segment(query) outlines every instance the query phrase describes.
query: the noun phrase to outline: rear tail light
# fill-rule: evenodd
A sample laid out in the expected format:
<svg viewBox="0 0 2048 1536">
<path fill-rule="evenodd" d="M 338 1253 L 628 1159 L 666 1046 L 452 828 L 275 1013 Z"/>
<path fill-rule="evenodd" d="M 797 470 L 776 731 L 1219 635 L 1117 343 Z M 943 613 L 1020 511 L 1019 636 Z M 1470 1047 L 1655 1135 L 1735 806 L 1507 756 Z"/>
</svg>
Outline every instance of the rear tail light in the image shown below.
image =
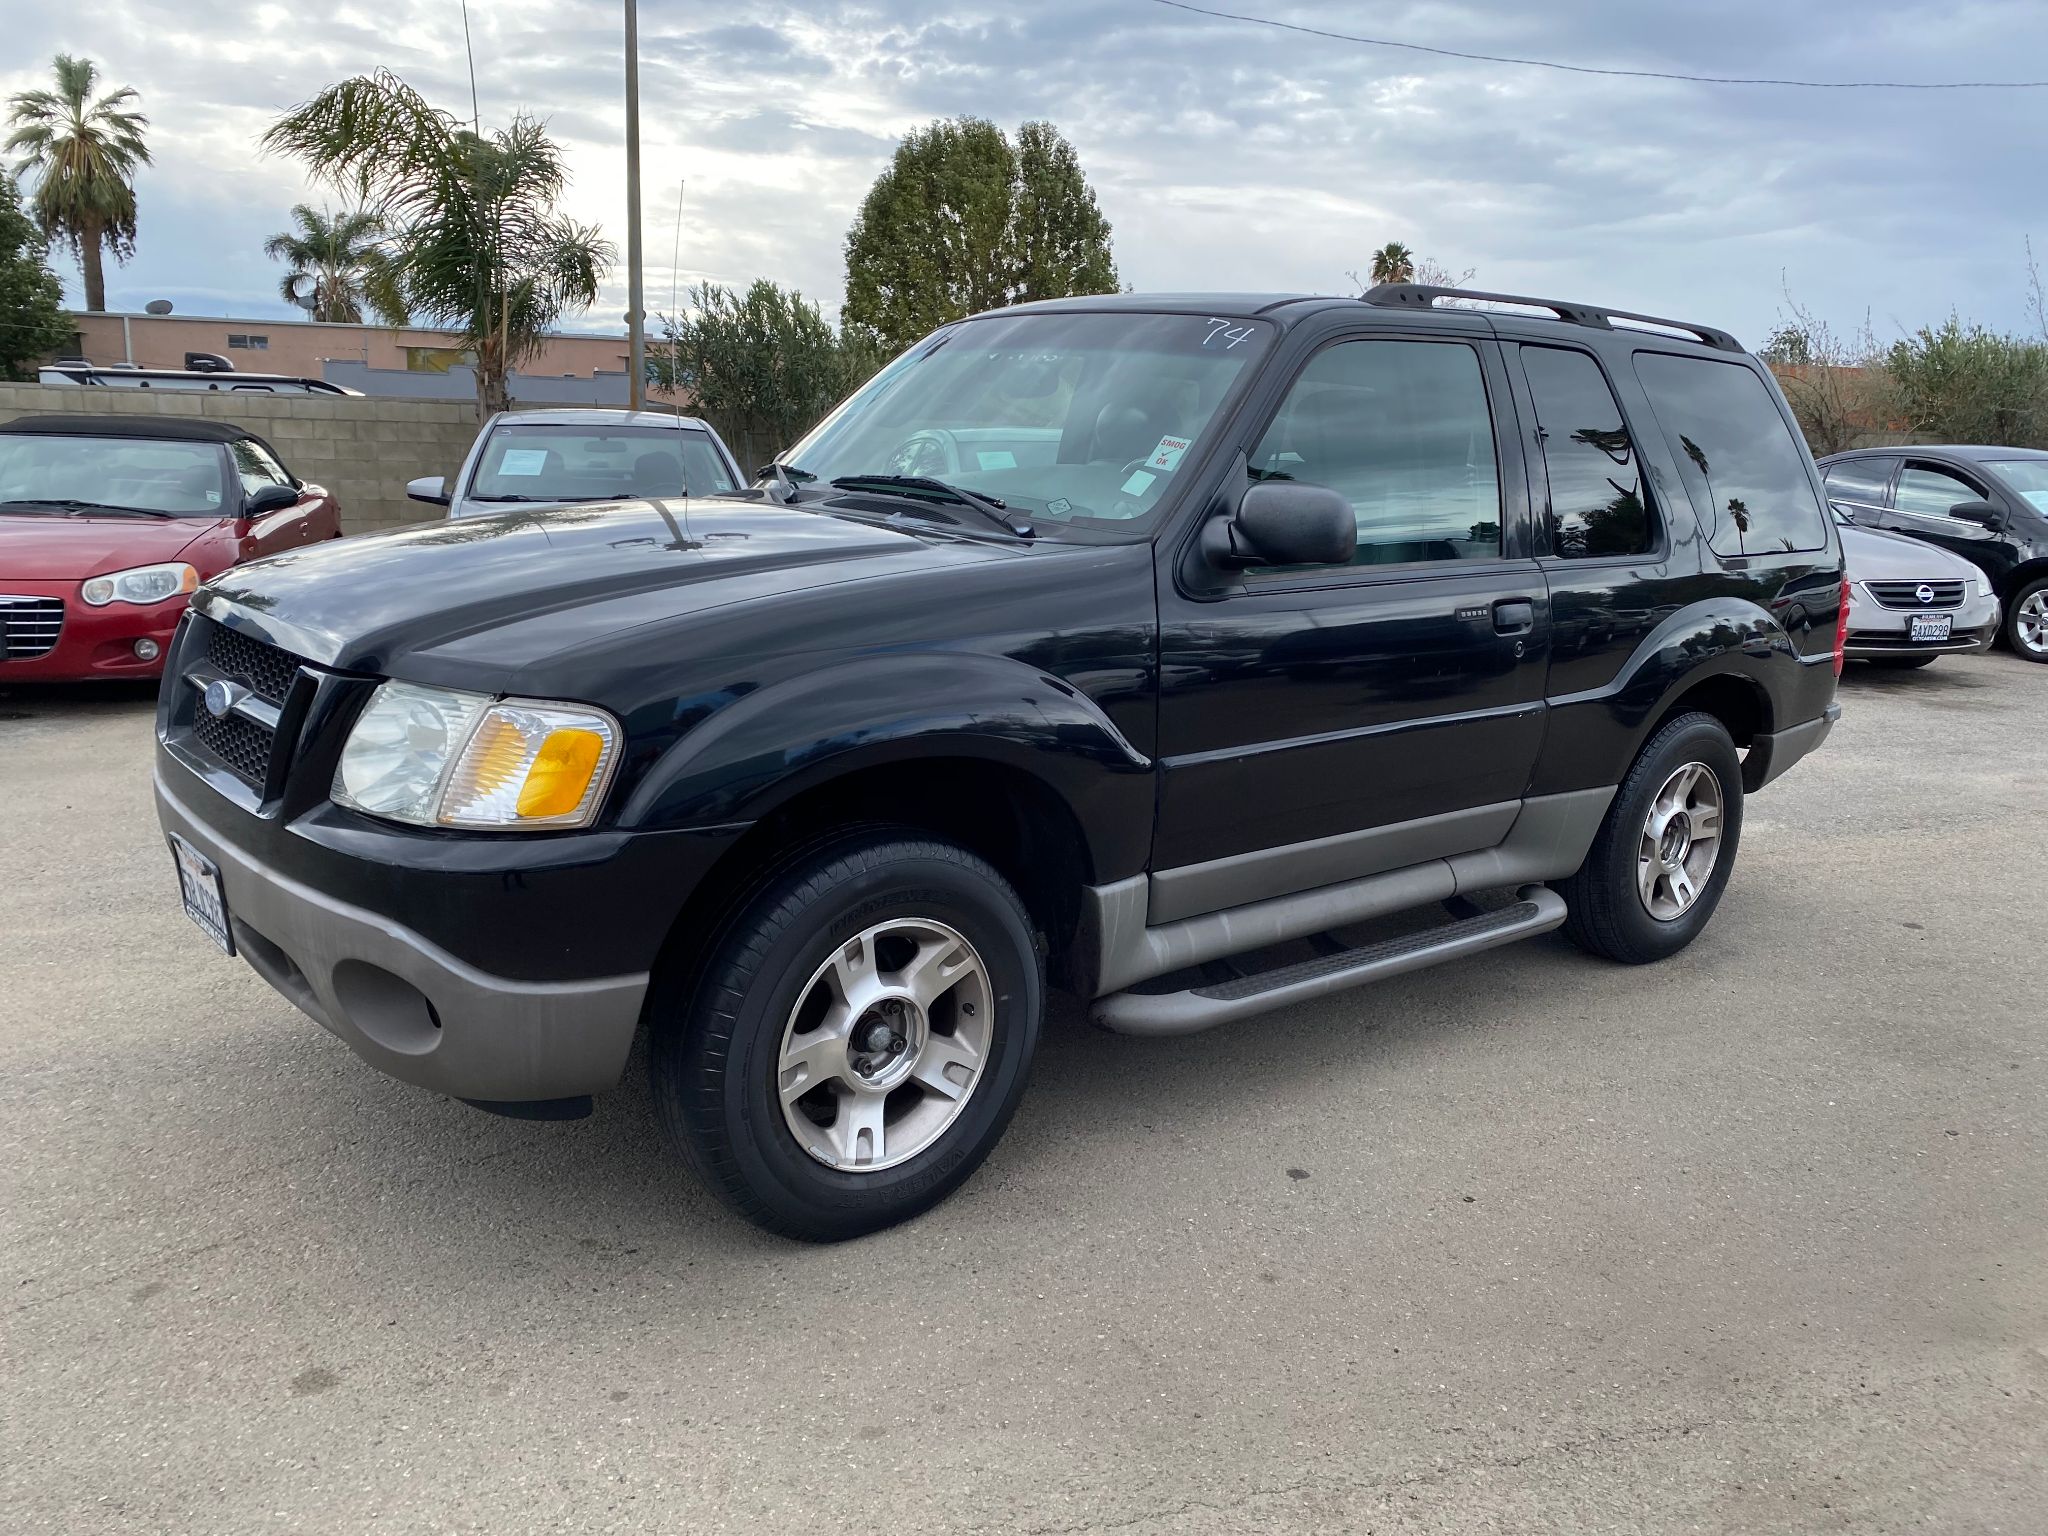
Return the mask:
<svg viewBox="0 0 2048 1536">
<path fill-rule="evenodd" d="M 1838 615 L 1835 631 L 1833 653 L 1833 669 L 1835 676 L 1839 678 L 1844 670 L 1845 660 L 1846 640 L 1850 619 L 1850 581 L 1845 577 L 1840 585 Z"/>
</svg>

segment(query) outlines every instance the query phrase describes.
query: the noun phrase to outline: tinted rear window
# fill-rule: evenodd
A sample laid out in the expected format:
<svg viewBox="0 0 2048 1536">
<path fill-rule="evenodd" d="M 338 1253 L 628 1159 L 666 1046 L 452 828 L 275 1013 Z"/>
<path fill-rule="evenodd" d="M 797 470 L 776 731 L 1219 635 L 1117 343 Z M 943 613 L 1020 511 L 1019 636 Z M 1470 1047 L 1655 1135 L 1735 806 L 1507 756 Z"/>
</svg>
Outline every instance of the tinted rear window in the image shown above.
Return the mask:
<svg viewBox="0 0 2048 1536">
<path fill-rule="evenodd" d="M 1723 556 L 1825 548 L 1828 529 L 1808 472 L 1809 459 L 1763 381 L 1743 364 L 1657 353 L 1639 353 L 1636 370 L 1675 457 L 1686 488 L 1714 550 Z"/>
</svg>

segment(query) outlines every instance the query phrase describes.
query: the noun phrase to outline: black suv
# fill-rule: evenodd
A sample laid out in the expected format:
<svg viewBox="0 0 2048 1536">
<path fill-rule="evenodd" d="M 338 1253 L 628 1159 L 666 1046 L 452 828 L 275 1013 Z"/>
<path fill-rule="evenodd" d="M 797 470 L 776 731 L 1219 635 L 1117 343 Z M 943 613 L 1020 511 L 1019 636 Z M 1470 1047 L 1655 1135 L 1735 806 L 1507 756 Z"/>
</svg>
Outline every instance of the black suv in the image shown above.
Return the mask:
<svg viewBox="0 0 2048 1536">
<path fill-rule="evenodd" d="M 388 1074 L 510 1114 L 572 1116 L 619 1078 L 645 1029 L 658 1108 L 699 1173 L 745 1216 L 802 1238 L 842 1238 L 905 1218 L 955 1189 L 990 1151 L 1021 1097 L 1049 984 L 1077 993 L 1107 1029 L 1157 1036 L 1188 1032 L 1561 927 L 1589 950 L 1628 963 L 1667 957 L 1702 931 L 1733 871 L 1745 797 L 1821 743 L 1833 723 L 1845 608 L 1841 554 L 1816 473 L 1769 374 L 1723 332 L 1578 305 L 1483 295 L 1524 312 L 1438 307 L 1447 291 L 1397 284 L 1357 298 L 1126 296 L 1028 305 L 951 324 L 891 364 L 742 493 L 522 512 L 359 538 L 234 569 L 196 595 L 161 692 L 156 792 L 189 912 L 308 1014 Z"/>
<path fill-rule="evenodd" d="M 2019 657 L 2048 664 L 2048 452 L 1999 446 L 1915 446 L 1850 451 L 1820 461 L 1827 492 L 1837 508 L 1857 524 L 1907 535 L 1941 546 L 1977 565 L 1988 577 L 2003 609 L 2003 637 Z"/>
</svg>

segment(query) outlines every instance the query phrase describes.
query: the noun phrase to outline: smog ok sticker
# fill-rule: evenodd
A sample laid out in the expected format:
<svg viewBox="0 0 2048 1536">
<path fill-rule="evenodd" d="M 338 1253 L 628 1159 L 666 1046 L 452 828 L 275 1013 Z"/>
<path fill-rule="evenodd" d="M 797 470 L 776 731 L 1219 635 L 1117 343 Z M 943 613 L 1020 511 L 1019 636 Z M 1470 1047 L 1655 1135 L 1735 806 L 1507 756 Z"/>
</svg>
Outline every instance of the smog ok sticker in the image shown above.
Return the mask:
<svg viewBox="0 0 2048 1536">
<path fill-rule="evenodd" d="M 1191 444 L 1191 440 L 1172 436 L 1164 436 L 1146 461 L 1146 469 L 1164 472 L 1174 471 Z"/>
</svg>

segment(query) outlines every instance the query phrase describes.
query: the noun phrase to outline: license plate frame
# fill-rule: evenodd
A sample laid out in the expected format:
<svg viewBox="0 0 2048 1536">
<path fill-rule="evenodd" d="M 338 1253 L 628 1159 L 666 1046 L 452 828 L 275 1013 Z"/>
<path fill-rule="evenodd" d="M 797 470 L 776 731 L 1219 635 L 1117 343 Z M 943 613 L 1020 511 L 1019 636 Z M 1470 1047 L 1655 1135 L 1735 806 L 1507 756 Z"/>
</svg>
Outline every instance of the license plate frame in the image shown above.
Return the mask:
<svg viewBox="0 0 2048 1536">
<path fill-rule="evenodd" d="M 1908 620 L 1908 640 L 1912 643 L 1939 643 L 1949 641 L 1953 633 L 1953 614 L 1912 614 Z"/>
<path fill-rule="evenodd" d="M 181 902 L 185 915 L 229 957 L 236 955 L 228 907 L 218 864 L 176 833 L 167 833 L 178 879 Z"/>
</svg>

